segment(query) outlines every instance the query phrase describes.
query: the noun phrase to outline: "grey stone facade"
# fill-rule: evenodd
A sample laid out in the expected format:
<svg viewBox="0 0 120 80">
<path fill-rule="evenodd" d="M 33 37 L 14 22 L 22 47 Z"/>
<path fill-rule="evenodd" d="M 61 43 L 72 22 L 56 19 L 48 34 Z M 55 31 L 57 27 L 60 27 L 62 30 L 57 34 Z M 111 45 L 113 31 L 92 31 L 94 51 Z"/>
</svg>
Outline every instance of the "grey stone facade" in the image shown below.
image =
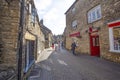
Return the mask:
<svg viewBox="0 0 120 80">
<path fill-rule="evenodd" d="M 69 8 L 65 14 L 66 14 L 66 26 L 67 26 L 65 31 L 66 47 L 68 49 L 70 49 L 70 44 L 72 41 L 72 39 L 74 39 L 78 42 L 78 46 L 77 51 L 81 53 L 90 54 L 90 46 L 89 33 L 89 29 L 91 26 L 95 29 L 99 29 L 98 30 L 97 34 L 99 35 L 100 51 L 100 56 L 106 59 L 116 62 L 120 63 L 120 54 L 119 54 L 120 52 L 112 52 L 108 50 L 110 50 L 109 35 L 110 35 L 109 30 L 108 23 L 113 22 L 117 20 L 120 20 L 120 13 L 119 9 L 120 5 L 119 6 L 120 1 L 118 0 L 101 0 L 103 1 L 99 0 L 76 0 L 73 5 Z M 101 11 L 102 15 L 101 19 L 91 22 L 93 23 L 88 23 L 88 12 L 93 9 L 97 6 L 100 5 L 101 7 Z M 80 37 L 73 37 L 75 38 L 70 37 L 70 33 L 71 34 L 76 32 L 80 32 Z M 75 20 L 77 20 L 77 28 L 72 28 L 72 22 Z M 75 8 L 74 13 L 73 10 L 72 12 L 73 8 Z"/>
</svg>

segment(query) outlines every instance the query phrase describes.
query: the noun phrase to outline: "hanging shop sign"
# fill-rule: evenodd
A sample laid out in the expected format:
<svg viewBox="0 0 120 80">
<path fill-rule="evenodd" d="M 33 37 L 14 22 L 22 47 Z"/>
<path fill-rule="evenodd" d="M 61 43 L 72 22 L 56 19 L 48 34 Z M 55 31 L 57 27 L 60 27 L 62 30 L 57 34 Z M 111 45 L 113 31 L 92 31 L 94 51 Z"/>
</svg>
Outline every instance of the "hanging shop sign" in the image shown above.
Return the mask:
<svg viewBox="0 0 120 80">
<path fill-rule="evenodd" d="M 80 36 L 80 32 L 76 32 L 69 35 L 71 37 L 79 37 Z"/>
<path fill-rule="evenodd" d="M 36 37 L 27 31 L 25 34 L 25 39 L 31 40 L 35 40 L 36 38 Z"/>
</svg>

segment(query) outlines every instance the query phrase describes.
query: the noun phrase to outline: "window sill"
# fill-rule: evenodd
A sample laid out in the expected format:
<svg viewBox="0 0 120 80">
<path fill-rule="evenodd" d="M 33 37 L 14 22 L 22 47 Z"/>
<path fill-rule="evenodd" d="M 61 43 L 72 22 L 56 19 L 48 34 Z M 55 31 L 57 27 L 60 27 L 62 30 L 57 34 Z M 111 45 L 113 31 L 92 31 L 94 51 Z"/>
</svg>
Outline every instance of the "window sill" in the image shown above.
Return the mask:
<svg viewBox="0 0 120 80">
<path fill-rule="evenodd" d="M 120 51 L 113 50 L 109 50 L 109 52 L 118 53 L 120 53 Z"/>
<path fill-rule="evenodd" d="M 27 73 L 31 67 L 35 62 L 35 60 L 34 60 L 28 65 L 30 66 L 28 66 L 24 69 L 24 73 Z"/>
</svg>

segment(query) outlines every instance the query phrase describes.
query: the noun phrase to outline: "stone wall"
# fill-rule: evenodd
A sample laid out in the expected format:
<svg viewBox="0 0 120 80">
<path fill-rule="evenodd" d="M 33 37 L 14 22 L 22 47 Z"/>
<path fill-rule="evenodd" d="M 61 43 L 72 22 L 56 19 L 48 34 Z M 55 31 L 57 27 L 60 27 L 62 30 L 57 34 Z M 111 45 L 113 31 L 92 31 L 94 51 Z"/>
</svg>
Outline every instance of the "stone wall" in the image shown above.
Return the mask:
<svg viewBox="0 0 120 80">
<path fill-rule="evenodd" d="M 86 31 L 88 28 L 86 21 L 86 16 L 85 11 L 87 11 L 83 9 L 84 5 L 83 2 L 85 1 L 80 0 L 75 3 L 77 4 L 72 5 L 71 9 L 69 9 L 69 10 L 66 14 L 66 21 L 67 31 L 66 29 L 67 33 L 66 42 L 67 45 L 66 45 L 69 50 L 71 46 L 71 42 L 73 41 L 74 38 L 77 42 L 77 44 L 78 46 L 76 50 L 77 52 L 82 53 L 88 54 L 89 52 L 89 37 L 87 32 L 86 34 Z M 71 34 L 76 32 L 80 32 L 80 37 L 79 38 L 77 37 L 69 37 L 70 33 Z M 77 20 L 77 28 L 72 28 L 72 22 L 75 20 Z M 72 12 L 72 9 L 75 8 L 75 12 Z M 70 43 L 67 43 L 68 42 Z"/>
<path fill-rule="evenodd" d="M 109 44 L 110 46 L 109 41 L 109 36 L 108 27 L 107 23 L 118 20 L 120 19 L 120 8 L 119 10 L 120 5 L 120 1 L 118 0 L 112 0 L 108 1 L 104 1 L 106 2 L 102 3 L 102 7 L 103 19 L 103 25 L 101 27 L 101 33 L 100 31 L 101 35 L 100 34 L 101 38 L 101 55 L 102 57 L 110 60 L 115 62 L 119 62 L 120 64 L 120 53 L 110 52 L 109 49 L 110 51 L 109 47 L 110 49 Z"/>
<path fill-rule="evenodd" d="M 17 0 L 12 1 L 9 5 L 5 0 L 0 0 L 0 80 L 4 80 L 3 77 L 7 79 L 6 80 L 10 77 L 12 77 L 14 74 L 15 76 L 17 64 L 17 54 L 16 56 L 17 50 L 17 46 L 18 34 L 19 18 L 19 13 L 20 15 L 19 10 L 20 10 L 19 5 L 19 1 Z"/>
<path fill-rule="evenodd" d="M 42 52 L 45 48 L 45 43 L 44 45 L 45 39 L 43 33 L 41 29 L 41 26 L 39 20 L 38 15 L 36 15 L 35 22 L 35 26 L 32 26 L 32 25 L 28 28 L 31 29 L 32 27 L 31 33 L 32 33 L 37 36 L 37 54 L 36 52 L 37 56 L 36 54 L 37 58 L 38 60 L 38 57 L 42 55 L 41 52 L 42 54 Z M 30 23 L 32 21 L 29 21 L 29 25 Z"/>
<path fill-rule="evenodd" d="M 119 62 L 120 62 L 120 54 L 118 53 L 109 52 L 109 29 L 107 23 L 120 19 L 120 8 L 119 10 L 120 5 L 120 1 L 118 0 L 101 0 L 103 1 L 99 0 L 77 0 L 77 2 L 71 6 L 69 10 L 66 13 L 66 27 L 67 25 L 66 30 L 67 28 L 66 33 L 68 33 L 64 35 L 66 35 L 66 42 L 67 42 L 73 39 L 70 36 L 69 38 L 69 34 L 80 31 L 81 38 L 78 38 L 78 40 L 79 46 L 77 51 L 81 53 L 88 53 L 89 55 L 90 51 L 90 47 L 89 36 L 88 30 L 90 26 L 94 26 L 94 28 L 100 27 L 98 28 L 100 28 L 98 34 L 99 34 L 100 48 L 100 53 L 101 57 L 105 57 L 103 58 L 108 59 L 112 61 Z M 102 14 L 102 18 L 100 20 L 96 21 L 91 24 L 88 23 L 87 18 L 87 12 L 96 6 L 100 4 L 101 6 Z M 71 26 L 73 20 L 77 20 L 78 24 L 76 29 L 73 29 Z M 69 45 L 71 42 L 68 44 L 66 43 L 66 46 L 69 50 L 70 46 L 71 45 Z M 75 12 L 73 13 L 72 14 L 72 9 L 75 8 Z"/>
</svg>

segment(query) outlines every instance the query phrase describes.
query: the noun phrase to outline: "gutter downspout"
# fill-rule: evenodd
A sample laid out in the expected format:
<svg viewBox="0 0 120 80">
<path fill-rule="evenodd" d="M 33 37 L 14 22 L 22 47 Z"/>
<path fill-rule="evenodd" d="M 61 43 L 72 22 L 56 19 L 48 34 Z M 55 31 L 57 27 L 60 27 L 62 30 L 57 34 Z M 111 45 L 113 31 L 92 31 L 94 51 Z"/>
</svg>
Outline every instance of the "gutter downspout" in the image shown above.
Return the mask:
<svg viewBox="0 0 120 80">
<path fill-rule="evenodd" d="M 18 74 L 17 78 L 19 78 L 16 80 L 22 80 L 22 74 L 21 76 L 22 66 L 22 59 L 23 45 L 23 34 L 24 20 L 24 7 L 25 1 L 24 0 L 20 0 L 20 19 L 19 26 L 18 39 L 18 53 L 17 51 L 18 55 L 18 73 L 16 74 Z"/>
</svg>

